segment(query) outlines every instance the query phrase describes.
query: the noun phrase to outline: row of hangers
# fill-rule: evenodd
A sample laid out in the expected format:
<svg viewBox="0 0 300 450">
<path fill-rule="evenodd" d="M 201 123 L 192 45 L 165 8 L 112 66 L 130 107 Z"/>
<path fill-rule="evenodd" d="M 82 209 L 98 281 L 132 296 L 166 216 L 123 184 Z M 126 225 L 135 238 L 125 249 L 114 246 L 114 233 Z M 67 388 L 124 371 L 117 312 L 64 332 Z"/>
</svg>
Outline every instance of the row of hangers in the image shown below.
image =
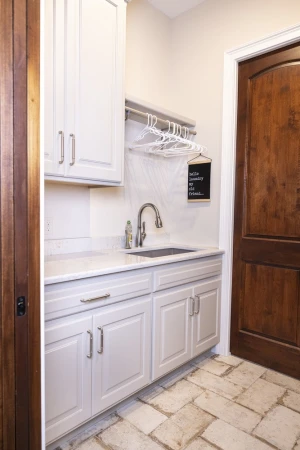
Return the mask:
<svg viewBox="0 0 300 450">
<path fill-rule="evenodd" d="M 182 155 L 186 155 L 198 153 L 200 155 L 208 150 L 205 147 L 199 144 L 195 143 L 189 139 L 189 129 L 176 123 L 168 121 L 168 129 L 162 130 L 156 127 L 157 121 L 158 121 L 156 116 L 151 114 L 147 114 L 147 125 L 134 140 L 129 147 L 131 150 L 138 149 L 144 150 L 144 152 L 166 157 L 172 157 Z"/>
</svg>

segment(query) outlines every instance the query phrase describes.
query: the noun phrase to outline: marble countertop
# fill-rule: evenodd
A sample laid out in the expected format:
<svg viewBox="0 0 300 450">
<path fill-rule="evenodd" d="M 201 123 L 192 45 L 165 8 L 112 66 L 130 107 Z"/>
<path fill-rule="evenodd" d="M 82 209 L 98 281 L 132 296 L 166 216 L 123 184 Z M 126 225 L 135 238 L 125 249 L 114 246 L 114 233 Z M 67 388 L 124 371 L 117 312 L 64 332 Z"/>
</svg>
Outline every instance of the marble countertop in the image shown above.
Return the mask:
<svg viewBox="0 0 300 450">
<path fill-rule="evenodd" d="M 142 249 L 135 248 L 131 250 L 125 250 L 121 249 L 117 250 L 101 252 L 101 251 L 76 253 L 64 255 L 48 256 L 45 260 L 45 277 L 44 284 L 47 285 L 79 279 L 86 278 L 144 268 L 184 261 L 192 260 L 204 257 L 217 255 L 225 252 L 217 248 L 209 247 L 194 246 L 170 243 L 165 245 L 146 247 L 145 245 Z M 158 249 L 160 248 L 182 248 L 196 250 L 192 252 L 154 258 L 150 258 L 136 255 L 132 255 L 128 252 L 133 252 Z"/>
</svg>

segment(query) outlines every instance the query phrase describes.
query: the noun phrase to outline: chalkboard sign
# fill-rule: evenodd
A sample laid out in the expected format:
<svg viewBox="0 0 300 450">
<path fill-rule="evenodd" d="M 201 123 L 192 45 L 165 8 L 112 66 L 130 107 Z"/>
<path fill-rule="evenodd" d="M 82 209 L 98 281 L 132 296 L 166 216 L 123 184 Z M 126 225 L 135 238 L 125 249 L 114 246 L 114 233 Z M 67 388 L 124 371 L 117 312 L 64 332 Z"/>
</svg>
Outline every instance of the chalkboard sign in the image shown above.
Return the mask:
<svg viewBox="0 0 300 450">
<path fill-rule="evenodd" d="M 211 169 L 211 161 L 198 161 L 188 163 L 188 202 L 210 202 L 210 191 Z"/>
</svg>

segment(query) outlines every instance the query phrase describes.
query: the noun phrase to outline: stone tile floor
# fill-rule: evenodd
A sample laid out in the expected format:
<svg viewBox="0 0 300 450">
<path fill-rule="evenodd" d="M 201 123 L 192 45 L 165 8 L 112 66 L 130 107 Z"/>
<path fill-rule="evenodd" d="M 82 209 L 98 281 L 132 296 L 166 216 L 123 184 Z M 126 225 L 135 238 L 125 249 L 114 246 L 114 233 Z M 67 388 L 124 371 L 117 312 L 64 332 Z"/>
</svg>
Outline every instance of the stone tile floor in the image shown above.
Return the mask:
<svg viewBox="0 0 300 450">
<path fill-rule="evenodd" d="M 300 450 L 300 381 L 232 356 L 222 357 L 215 355 L 204 360 L 200 358 L 170 377 L 151 387 L 137 399 L 117 410 L 116 414 L 102 420 L 83 435 L 78 436 L 61 449 L 92 450 L 208 450 L 212 449 L 235 450 L 266 450 L 270 449 L 291 450 Z"/>
</svg>

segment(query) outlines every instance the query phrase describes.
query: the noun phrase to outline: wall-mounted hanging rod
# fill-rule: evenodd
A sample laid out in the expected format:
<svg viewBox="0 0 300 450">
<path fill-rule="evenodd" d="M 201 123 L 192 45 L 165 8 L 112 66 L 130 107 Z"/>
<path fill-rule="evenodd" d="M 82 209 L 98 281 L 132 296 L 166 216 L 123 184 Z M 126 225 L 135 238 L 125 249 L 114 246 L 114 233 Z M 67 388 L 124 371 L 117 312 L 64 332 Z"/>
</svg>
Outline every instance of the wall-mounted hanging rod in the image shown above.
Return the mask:
<svg viewBox="0 0 300 450">
<path fill-rule="evenodd" d="M 138 115 L 136 116 L 142 117 L 146 119 L 148 119 L 148 114 L 146 113 L 127 106 L 125 106 L 126 118 L 128 118 L 129 114 Z M 157 122 L 161 124 L 168 129 L 169 123 L 167 120 L 157 117 Z M 189 134 L 193 135 L 197 135 L 197 132 L 194 130 L 189 129 Z M 180 126 L 184 126 L 186 125 L 182 125 Z"/>
</svg>

